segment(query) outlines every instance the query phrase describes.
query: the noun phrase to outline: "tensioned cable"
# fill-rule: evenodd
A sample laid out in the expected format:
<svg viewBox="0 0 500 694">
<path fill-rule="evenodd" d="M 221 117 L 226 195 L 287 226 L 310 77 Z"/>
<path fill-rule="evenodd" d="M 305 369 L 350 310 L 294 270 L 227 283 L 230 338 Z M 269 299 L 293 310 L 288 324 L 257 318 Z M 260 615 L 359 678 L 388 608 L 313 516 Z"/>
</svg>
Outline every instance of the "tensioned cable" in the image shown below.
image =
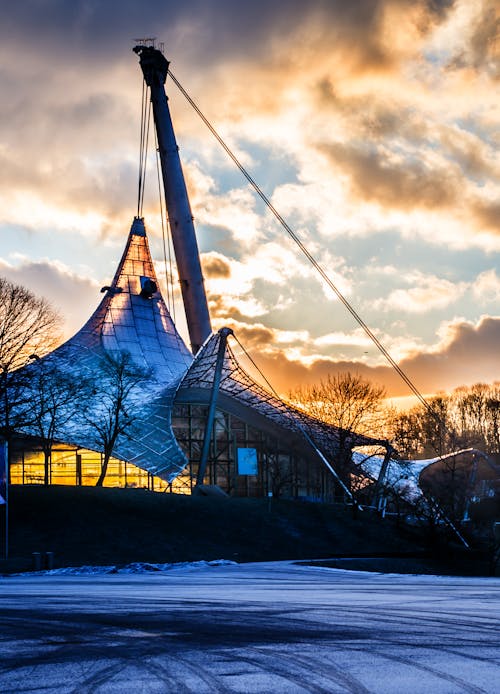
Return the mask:
<svg viewBox="0 0 500 694">
<path fill-rule="evenodd" d="M 277 210 L 253 178 L 237 158 L 170 70 L 167 72 L 179 90 L 201 119 L 255 191 L 312 265 L 331 289 L 390 364 L 433 418 L 447 429 L 446 425 L 394 359 L 369 327 L 340 291 L 311 253 Z M 276 392 L 270 383 L 237 339 L 238 343 L 274 394 Z M 324 461 L 341 484 L 354 501 L 352 494 L 343 483 L 325 458 Z M 467 548 L 467 543 L 450 521 L 448 521 L 455 532 Z M 316 448 L 306 431 L 301 428 L 305 437 Z"/>
<path fill-rule="evenodd" d="M 142 191 L 144 186 L 143 173 L 144 151 L 145 128 L 147 95 L 147 89 L 145 80 L 143 78 L 142 87 L 141 110 L 140 135 L 139 162 L 138 196 L 137 205 L 137 216 L 141 217 L 141 203 Z"/>
<path fill-rule="evenodd" d="M 162 189 L 160 177 L 160 167 L 159 152 L 156 129 L 154 128 L 156 164 L 158 188 L 160 208 L 162 235 L 163 257 L 164 261 L 166 285 L 167 291 L 167 304 L 174 323 L 176 322 L 173 284 L 172 263 L 170 240 L 170 234 L 168 245 L 168 263 L 167 260 L 167 247 L 165 229 L 165 217 L 168 225 L 168 214 L 166 214 L 166 203 L 164 199 L 164 194 L 162 194 Z"/>
<path fill-rule="evenodd" d="M 259 374 L 262 378 L 273 394 L 277 399 L 281 401 L 280 397 L 272 385 L 258 366 L 254 360 L 245 348 L 233 332 L 232 338 L 233 337 L 245 355 Z"/>
<path fill-rule="evenodd" d="M 149 132 L 151 119 L 152 105 L 150 100 L 148 104 L 147 114 L 147 118 L 146 133 L 144 147 L 143 179 L 142 192 L 140 204 L 140 215 L 138 216 L 142 216 L 145 188 L 146 170 L 148 154 Z"/>
<path fill-rule="evenodd" d="M 421 403 L 434 417 L 438 417 L 433 409 L 411 380 L 394 359 L 362 318 L 334 283 L 322 267 L 274 206 L 253 178 L 237 158 L 229 147 L 218 133 L 169 69 L 168 73 L 174 83 L 240 171 L 277 220 L 296 244 L 311 264 L 372 341 L 397 373 Z"/>
<path fill-rule="evenodd" d="M 145 188 L 146 169 L 148 152 L 149 133 L 151 116 L 151 103 L 148 97 L 149 89 L 143 79 L 141 114 L 140 141 L 139 164 L 138 198 L 137 209 L 137 216 L 141 218 L 142 214 Z"/>
<path fill-rule="evenodd" d="M 316 451 L 330 470 L 346 493 L 351 499 L 353 503 L 357 505 L 356 499 L 352 493 L 344 483 L 338 474 L 307 432 L 299 420 L 297 423 L 301 432 L 306 440 Z M 428 499 L 432 507 L 435 508 L 444 521 L 455 533 L 467 549 L 470 546 L 453 522 L 449 519 L 436 501 L 432 496 L 428 495 Z M 243 352 L 260 375 L 271 391 L 280 401 L 281 399 L 274 388 L 248 352 L 233 332 L 233 337 Z M 360 510 L 363 507 L 359 506 Z"/>
<path fill-rule="evenodd" d="M 293 419 L 287 404 L 285 415 L 297 425 L 301 433 L 310 446 L 313 448 L 330 471 L 337 481 L 347 495 L 351 499 L 352 503 L 358 505 L 353 495 L 336 471 L 330 462 L 326 457 L 307 431 L 299 418 Z M 276 398 L 281 402 L 281 399 L 272 385 L 247 351 L 238 339 L 233 333 L 233 337 L 246 356 L 268 386 Z"/>
</svg>

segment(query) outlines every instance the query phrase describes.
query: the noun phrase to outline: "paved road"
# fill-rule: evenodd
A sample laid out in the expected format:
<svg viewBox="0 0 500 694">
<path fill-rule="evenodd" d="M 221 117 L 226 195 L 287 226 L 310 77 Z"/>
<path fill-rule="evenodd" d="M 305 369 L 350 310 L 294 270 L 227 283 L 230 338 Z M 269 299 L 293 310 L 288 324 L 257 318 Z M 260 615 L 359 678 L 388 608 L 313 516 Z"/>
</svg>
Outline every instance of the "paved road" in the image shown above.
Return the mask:
<svg viewBox="0 0 500 694">
<path fill-rule="evenodd" d="M 337 692 L 395 694 L 436 694 L 462 692 L 500 692 L 500 579 L 384 575 L 315 568 L 282 562 L 176 570 L 153 575 L 43 576 L 0 578 L 0 692 L 108 693 L 113 692 L 249 692 L 268 693 Z"/>
</svg>

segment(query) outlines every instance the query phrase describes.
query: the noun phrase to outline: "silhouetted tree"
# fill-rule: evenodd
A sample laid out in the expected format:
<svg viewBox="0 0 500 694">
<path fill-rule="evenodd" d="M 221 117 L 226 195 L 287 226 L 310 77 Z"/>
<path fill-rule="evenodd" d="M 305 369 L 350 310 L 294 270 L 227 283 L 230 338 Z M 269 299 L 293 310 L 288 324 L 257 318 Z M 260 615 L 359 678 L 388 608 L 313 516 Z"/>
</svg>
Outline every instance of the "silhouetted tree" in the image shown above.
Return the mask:
<svg viewBox="0 0 500 694">
<path fill-rule="evenodd" d="M 28 289 L 0 277 L 0 433 L 9 440 L 12 432 L 23 423 L 26 411 L 26 374 L 19 369 L 29 361 L 31 355 L 36 354 L 40 356 L 53 349 L 59 338 L 60 317 L 46 299 L 38 297 Z"/>
<path fill-rule="evenodd" d="M 96 446 L 103 451 L 102 458 L 101 471 L 95 486 L 102 486 L 106 477 L 109 461 L 118 437 L 129 431 L 134 422 L 134 409 L 138 403 L 139 385 L 150 378 L 150 371 L 136 364 L 129 353 L 125 351 L 107 353 L 101 358 L 99 373 L 95 377 L 92 400 L 84 415 L 88 425 L 93 430 Z"/>
<path fill-rule="evenodd" d="M 337 471 L 347 485 L 349 483 L 349 473 L 351 469 L 351 432 L 380 438 L 385 424 L 384 415 L 384 404 L 385 392 L 384 388 L 373 384 L 359 375 L 347 372 L 336 375 L 328 375 L 326 379 L 317 384 L 297 388 L 290 393 L 290 400 L 297 406 L 308 414 L 338 428 L 338 448 Z"/>
<path fill-rule="evenodd" d="M 44 456 L 44 484 L 48 485 L 50 481 L 51 462 L 53 445 L 57 438 L 58 431 L 78 416 L 79 409 L 84 401 L 88 398 L 90 390 L 89 382 L 82 375 L 73 373 L 67 364 L 61 365 L 49 358 L 44 360 L 37 360 L 30 369 L 29 406 L 25 408 L 25 416 L 32 424 L 37 433 Z"/>
</svg>

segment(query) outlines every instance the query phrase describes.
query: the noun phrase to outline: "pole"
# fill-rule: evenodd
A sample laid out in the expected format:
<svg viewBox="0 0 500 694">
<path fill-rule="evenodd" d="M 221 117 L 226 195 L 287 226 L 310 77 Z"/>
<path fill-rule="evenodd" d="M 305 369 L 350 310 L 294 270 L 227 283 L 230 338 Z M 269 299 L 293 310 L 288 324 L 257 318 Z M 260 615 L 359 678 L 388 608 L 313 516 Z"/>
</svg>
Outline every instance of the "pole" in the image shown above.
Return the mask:
<svg viewBox="0 0 500 694">
<path fill-rule="evenodd" d="M 5 443 L 5 560 L 7 561 L 9 558 L 9 455 L 8 453 L 9 449 L 9 445 L 7 440 Z"/>
<path fill-rule="evenodd" d="M 0 481 L 1 495 L 4 499 L 5 511 L 5 559 L 7 562 L 9 555 L 9 506 L 8 499 L 9 477 L 9 431 L 10 427 L 8 406 L 7 377 L 8 371 L 5 365 L 2 370 L 2 382 L 4 401 L 4 423 L 5 427 L 3 443 L 1 447 L 2 457 L 0 461 Z"/>
<path fill-rule="evenodd" d="M 383 489 L 385 482 L 388 468 L 392 454 L 394 450 L 388 443 L 386 446 L 386 452 L 380 469 L 378 478 L 375 485 L 375 490 L 373 503 L 377 510 L 381 513 L 384 496 L 383 493 Z"/>
<path fill-rule="evenodd" d="M 150 88 L 154 120 L 156 128 L 166 203 L 190 339 L 193 354 L 196 354 L 203 343 L 212 332 L 192 214 L 191 210 L 164 86 L 168 72 L 169 64 L 162 52 L 150 46 L 137 45 L 133 50 L 138 55 L 146 84 Z"/>
<path fill-rule="evenodd" d="M 8 496 L 8 486 L 9 488 L 8 479 L 9 475 L 8 468 L 8 443 L 5 438 L 0 444 L 0 504 L 5 505 L 5 543 L 4 550 L 5 560 L 8 560 L 9 554 L 9 539 Z"/>
<path fill-rule="evenodd" d="M 203 485 L 203 480 L 205 475 L 211 438 L 217 403 L 217 399 L 221 378 L 227 339 L 233 332 L 230 328 L 222 328 L 219 332 L 219 342 L 210 401 L 205 430 L 200 462 L 197 477 L 196 486 Z"/>
</svg>

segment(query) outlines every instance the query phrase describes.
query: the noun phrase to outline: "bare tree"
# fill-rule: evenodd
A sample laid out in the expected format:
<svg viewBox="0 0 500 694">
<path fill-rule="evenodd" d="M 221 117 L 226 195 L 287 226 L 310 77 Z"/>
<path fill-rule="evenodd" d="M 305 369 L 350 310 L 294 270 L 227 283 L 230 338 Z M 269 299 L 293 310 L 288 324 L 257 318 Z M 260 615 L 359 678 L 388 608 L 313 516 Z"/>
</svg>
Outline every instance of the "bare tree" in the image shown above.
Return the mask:
<svg viewBox="0 0 500 694">
<path fill-rule="evenodd" d="M 101 360 L 99 373 L 94 381 L 93 396 L 92 401 L 84 416 L 93 431 L 96 444 L 103 452 L 101 466 L 101 472 L 95 486 L 102 486 L 106 476 L 109 462 L 118 437 L 129 431 L 134 422 L 134 409 L 137 404 L 138 386 L 150 378 L 150 371 L 136 364 L 129 353 L 125 351 L 106 353 Z"/>
<path fill-rule="evenodd" d="M 23 400 L 25 396 L 25 386 L 26 374 L 19 369 L 28 362 L 31 355 L 35 353 L 40 356 L 52 350 L 58 341 L 61 318 L 46 299 L 38 297 L 29 290 L 0 277 L 0 400 L 1 430 L 5 438 L 9 439 L 12 431 L 19 425 L 19 418 L 24 416 Z"/>
<path fill-rule="evenodd" d="M 479 383 L 471 386 L 462 386 L 456 389 L 450 394 L 440 394 L 429 400 L 430 409 L 419 405 L 412 408 L 408 411 L 394 414 L 390 422 L 391 437 L 400 455 L 407 458 L 430 457 L 455 450 L 472 447 L 483 450 L 487 453 L 500 453 L 500 383 L 489 385 Z"/>
<path fill-rule="evenodd" d="M 59 338 L 59 332 L 61 320 L 59 315 L 45 298 L 38 297 L 25 287 L 11 283 L 4 278 L 0 278 L 0 368 L 9 372 L 14 371 L 24 365 L 34 353 L 41 356 L 54 348 Z"/>
<path fill-rule="evenodd" d="M 359 375 L 347 372 L 336 375 L 328 375 L 326 380 L 314 385 L 299 387 L 290 393 L 290 400 L 308 414 L 338 428 L 338 472 L 345 482 L 349 483 L 349 472 L 351 468 L 351 433 L 355 432 L 369 436 L 379 436 L 385 424 L 383 403 L 385 395 L 384 388 L 373 384 Z"/>
<path fill-rule="evenodd" d="M 61 428 L 77 417 L 79 407 L 82 403 L 82 399 L 89 394 L 89 383 L 79 374 L 73 374 L 66 364 L 45 360 L 38 360 L 30 370 L 31 375 L 29 391 L 31 395 L 30 406 L 26 411 L 26 417 L 30 419 L 39 439 L 44 455 L 44 484 L 48 485 L 51 481 L 50 477 L 52 452 L 53 445 Z"/>
<path fill-rule="evenodd" d="M 488 421 L 487 444 L 487 448 L 490 452 L 498 454 L 500 453 L 500 387 L 495 387 L 492 391 L 486 402 L 486 412 Z"/>
<path fill-rule="evenodd" d="M 401 458 L 408 459 L 412 459 L 417 457 L 423 452 L 421 419 L 419 418 L 420 410 L 413 409 L 407 412 L 395 412 L 390 421 L 390 437 L 393 445 Z"/>
<path fill-rule="evenodd" d="M 286 489 L 291 489 L 294 481 L 294 476 L 288 456 L 282 456 L 278 453 L 269 453 L 266 457 L 266 473 L 270 487 L 270 491 L 275 499 L 281 497 Z"/>
</svg>

